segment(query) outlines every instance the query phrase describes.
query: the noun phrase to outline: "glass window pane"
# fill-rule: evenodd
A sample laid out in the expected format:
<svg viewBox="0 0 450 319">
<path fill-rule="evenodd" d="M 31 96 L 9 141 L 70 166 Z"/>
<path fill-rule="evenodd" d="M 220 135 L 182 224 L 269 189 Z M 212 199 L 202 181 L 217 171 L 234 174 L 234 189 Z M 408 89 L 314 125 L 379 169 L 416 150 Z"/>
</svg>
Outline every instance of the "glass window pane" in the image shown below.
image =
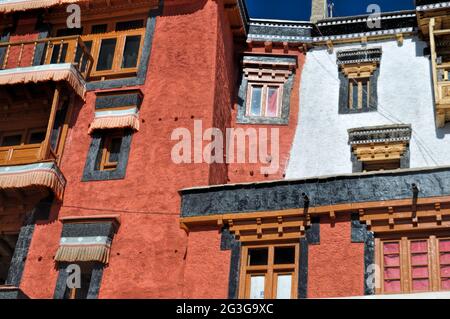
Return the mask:
<svg viewBox="0 0 450 319">
<path fill-rule="evenodd" d="M 250 282 L 250 299 L 264 299 L 265 295 L 265 276 L 252 276 Z"/>
<path fill-rule="evenodd" d="M 292 275 L 278 275 L 277 278 L 277 299 L 291 299 L 292 281 Z"/>
<path fill-rule="evenodd" d="M 122 64 L 122 68 L 132 68 L 137 66 L 137 62 L 139 53 L 139 49 L 141 40 L 141 36 L 131 36 L 126 38 L 126 41 L 124 49 Z"/>
<path fill-rule="evenodd" d="M 249 249 L 248 254 L 248 265 L 251 266 L 260 266 L 267 265 L 268 263 L 268 248 L 263 248 L 261 249 Z"/>
<path fill-rule="evenodd" d="M 31 133 L 29 139 L 28 143 L 31 144 L 37 144 L 41 143 L 45 140 L 46 132 L 44 131 L 40 131 L 42 132 L 35 132 Z"/>
<path fill-rule="evenodd" d="M 295 247 L 279 247 L 275 248 L 275 259 L 274 263 L 278 265 L 281 264 L 295 264 Z"/>
<path fill-rule="evenodd" d="M 252 86 L 251 108 L 250 116 L 261 116 L 261 110 L 262 96 L 262 92 L 263 88 L 258 86 L 254 86 L 253 88 Z"/>
<path fill-rule="evenodd" d="M 22 135 L 20 134 L 16 134 L 18 135 L 13 135 L 5 136 L 3 137 L 1 146 L 13 146 L 20 145 L 21 143 Z"/>
<path fill-rule="evenodd" d="M 116 31 L 123 31 L 135 29 L 139 29 L 144 27 L 144 22 L 142 19 L 140 20 L 124 21 L 116 23 Z"/>
<path fill-rule="evenodd" d="M 113 38 L 115 39 L 108 39 L 102 40 L 100 51 L 98 59 L 97 69 L 95 70 L 100 71 L 109 70 L 112 68 L 114 57 L 117 39 Z"/>
<path fill-rule="evenodd" d="M 121 148 L 122 138 L 113 138 L 111 142 L 110 151 L 109 162 L 118 162 Z"/>
<path fill-rule="evenodd" d="M 77 64 L 80 60 L 82 56 L 83 50 L 80 45 L 79 47 L 78 45 L 75 60 L 75 61 Z M 83 56 L 83 62 L 82 60 L 80 71 L 83 72 L 86 70 L 88 59 L 86 55 Z M 88 53 L 92 52 L 91 51 L 92 45 L 92 41 L 85 41 L 84 44 L 86 48 Z"/>
<path fill-rule="evenodd" d="M 91 33 L 94 34 L 106 33 L 108 28 L 108 25 L 106 24 L 100 24 L 98 25 L 94 25 L 93 24 Z"/>
<path fill-rule="evenodd" d="M 266 116 L 269 117 L 277 117 L 278 115 L 278 95 L 279 89 L 277 88 L 269 88 L 268 90 L 267 103 L 267 107 Z"/>
</svg>

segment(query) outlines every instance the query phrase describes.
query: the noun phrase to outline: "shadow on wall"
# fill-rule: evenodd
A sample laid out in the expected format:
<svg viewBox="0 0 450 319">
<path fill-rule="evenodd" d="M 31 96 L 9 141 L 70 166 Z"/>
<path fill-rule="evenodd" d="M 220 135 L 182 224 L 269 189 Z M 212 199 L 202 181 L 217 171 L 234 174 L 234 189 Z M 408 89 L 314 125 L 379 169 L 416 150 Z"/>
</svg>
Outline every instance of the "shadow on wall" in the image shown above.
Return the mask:
<svg viewBox="0 0 450 319">
<path fill-rule="evenodd" d="M 185 15 L 192 14 L 199 10 L 203 9 L 207 2 L 207 0 L 164 0 L 164 7 L 163 16 L 170 16 Z"/>
</svg>

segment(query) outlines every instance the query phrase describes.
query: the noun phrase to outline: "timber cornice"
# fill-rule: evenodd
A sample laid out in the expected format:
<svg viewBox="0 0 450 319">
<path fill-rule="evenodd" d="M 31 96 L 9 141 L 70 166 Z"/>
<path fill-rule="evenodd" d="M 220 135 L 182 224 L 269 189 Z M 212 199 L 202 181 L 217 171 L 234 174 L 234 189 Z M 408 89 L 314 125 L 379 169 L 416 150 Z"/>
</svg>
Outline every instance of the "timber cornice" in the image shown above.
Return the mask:
<svg viewBox="0 0 450 319">
<path fill-rule="evenodd" d="M 281 234 L 292 226 L 297 230 L 289 236 L 301 236 L 309 225 L 312 216 L 323 216 L 334 222 L 339 214 L 349 214 L 358 213 L 361 221 L 365 223 L 369 229 L 377 233 L 385 232 L 450 229 L 450 167 L 440 167 L 429 169 L 413 169 L 312 178 L 300 180 L 287 180 L 246 184 L 224 185 L 180 190 L 182 200 L 180 226 L 187 231 L 193 227 L 202 226 L 228 227 L 235 230 L 237 225 L 255 225 L 253 231 L 269 229 L 268 236 L 278 232 L 274 227 L 278 226 Z"/>
</svg>

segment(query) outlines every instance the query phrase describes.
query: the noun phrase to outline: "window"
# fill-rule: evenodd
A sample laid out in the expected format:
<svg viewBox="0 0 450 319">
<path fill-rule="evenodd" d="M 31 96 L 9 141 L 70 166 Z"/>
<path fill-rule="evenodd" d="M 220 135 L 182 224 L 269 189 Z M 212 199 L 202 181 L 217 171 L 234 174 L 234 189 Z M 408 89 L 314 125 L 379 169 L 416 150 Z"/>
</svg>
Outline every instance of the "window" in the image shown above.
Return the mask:
<svg viewBox="0 0 450 319">
<path fill-rule="evenodd" d="M 92 278 L 92 275 L 95 265 L 94 263 L 79 263 L 78 266 L 80 266 L 81 273 L 80 276 L 80 282 L 79 280 L 80 286 L 77 288 L 72 288 L 66 287 L 63 299 L 87 299 Z M 66 271 L 65 269 L 60 271 Z"/>
<path fill-rule="evenodd" d="M 0 145 L 3 147 L 14 146 L 21 145 L 22 143 L 22 136 L 24 136 L 20 133 L 6 133 L 1 136 L 1 143 Z"/>
<path fill-rule="evenodd" d="M 91 33 L 94 34 L 106 33 L 108 28 L 108 24 L 100 24 L 98 25 L 94 25 L 93 24 Z"/>
<path fill-rule="evenodd" d="M 144 27 L 144 22 L 141 18 L 140 20 L 135 20 L 118 22 L 116 25 L 115 31 L 125 31 L 135 29 L 139 29 Z"/>
<path fill-rule="evenodd" d="M 382 48 L 371 48 L 343 50 L 337 52 L 337 63 L 339 67 L 340 88 L 339 99 L 339 114 L 347 114 L 376 111 L 377 109 L 377 86 L 380 69 L 382 53 Z"/>
<path fill-rule="evenodd" d="M 117 38 L 114 38 L 110 39 L 103 39 L 101 42 L 100 48 L 100 52 L 98 56 L 97 66 L 96 70 L 98 71 L 111 70 L 113 65 L 114 56 L 117 42 Z"/>
<path fill-rule="evenodd" d="M 281 245 L 257 246 L 244 246 L 242 257 L 243 262 L 241 268 L 241 278 L 240 297 L 243 299 L 287 299 L 296 298 L 297 294 L 297 287 L 299 246 L 296 244 L 283 244 Z"/>
<path fill-rule="evenodd" d="M 126 40 L 123 55 L 122 64 L 122 68 L 133 68 L 137 66 L 138 55 L 139 53 L 139 48 L 141 41 L 141 36 L 131 36 L 126 38 Z"/>
<path fill-rule="evenodd" d="M 353 79 L 349 79 L 349 109 L 356 110 L 360 110 L 364 108 L 370 108 L 370 102 L 371 104 L 369 92 L 370 80 L 367 78 L 355 78 Z"/>
<path fill-rule="evenodd" d="M 91 74 L 91 80 L 102 80 L 106 78 L 112 78 L 134 76 L 136 75 L 144 40 L 145 28 L 145 19 L 127 21 L 98 21 L 94 24 L 89 24 L 84 27 L 84 32 L 81 37 L 83 42 L 94 59 L 94 63 Z M 60 52 L 59 44 L 54 46 L 51 56 L 52 63 L 64 62 L 66 57 L 70 53 L 70 48 L 65 43 Z M 81 49 L 78 48 L 75 61 L 79 61 L 81 56 Z M 84 60 L 81 70 L 85 70 L 86 64 Z M 56 34 L 62 34 L 64 29 L 59 29 Z"/>
<path fill-rule="evenodd" d="M 101 147 L 98 155 L 97 170 L 104 171 L 109 171 L 116 170 L 118 166 L 119 162 L 119 158 L 121 150 L 122 140 L 123 136 L 123 132 L 115 132 L 110 135 L 107 135 L 103 138 Z"/>
<path fill-rule="evenodd" d="M 31 130 L 28 134 L 28 141 L 27 139 L 28 144 L 40 144 L 45 140 L 46 134 L 46 130 L 44 129 L 39 130 L 39 129 L 37 130 Z"/>
<path fill-rule="evenodd" d="M 40 128 L 36 129 L 28 129 L 20 131 L 10 132 L 6 132 L 0 135 L 0 146 L 3 147 L 17 146 L 31 144 L 41 144 L 45 140 L 46 132 L 46 128 Z"/>
<path fill-rule="evenodd" d="M 258 117 L 264 117 L 275 118 L 280 117 L 281 111 L 281 105 L 282 87 L 277 85 L 259 84 L 249 84 L 249 93 L 248 95 L 250 98 L 248 102 L 247 112 L 247 116 Z"/>
<path fill-rule="evenodd" d="M 382 171 L 400 169 L 401 167 L 401 163 L 400 159 L 396 160 L 376 161 L 368 162 L 364 162 L 362 163 L 363 167 L 363 172 L 367 172 Z"/>
<path fill-rule="evenodd" d="M 10 234 L 6 235 L 0 234 L 0 247 L 3 247 L 0 251 L 0 286 L 5 285 L 8 275 L 9 269 L 11 265 L 12 258 L 14 253 L 18 238 L 18 234 Z"/>
<path fill-rule="evenodd" d="M 382 282 L 381 293 L 389 294 L 408 293 L 415 293 L 435 291 L 446 291 L 450 290 L 450 238 L 438 238 L 434 236 L 428 237 L 405 237 L 395 240 L 381 240 L 378 248 L 380 256 Z"/>
</svg>

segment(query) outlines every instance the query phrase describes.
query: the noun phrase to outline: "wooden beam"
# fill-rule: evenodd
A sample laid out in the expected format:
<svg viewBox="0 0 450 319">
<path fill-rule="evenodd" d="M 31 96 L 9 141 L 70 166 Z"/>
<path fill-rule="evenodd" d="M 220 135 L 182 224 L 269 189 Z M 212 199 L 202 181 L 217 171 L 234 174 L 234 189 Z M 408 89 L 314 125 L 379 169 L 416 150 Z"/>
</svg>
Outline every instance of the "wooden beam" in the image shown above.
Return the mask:
<svg viewBox="0 0 450 319">
<path fill-rule="evenodd" d="M 435 18 L 431 18 L 430 21 L 429 26 L 430 46 L 431 56 L 432 70 L 433 82 L 434 94 L 435 102 L 437 102 L 439 96 L 437 82 L 438 84 L 437 67 L 437 61 L 436 44 L 434 34 L 435 26 L 436 22 Z"/>
<path fill-rule="evenodd" d="M 46 136 L 41 149 L 41 160 L 42 160 L 48 159 L 50 153 L 51 143 L 51 136 L 54 124 L 59 103 L 61 90 L 61 85 L 59 84 L 58 83 L 55 89 L 53 98 L 51 111 L 49 120 L 47 128 Z"/>
</svg>

